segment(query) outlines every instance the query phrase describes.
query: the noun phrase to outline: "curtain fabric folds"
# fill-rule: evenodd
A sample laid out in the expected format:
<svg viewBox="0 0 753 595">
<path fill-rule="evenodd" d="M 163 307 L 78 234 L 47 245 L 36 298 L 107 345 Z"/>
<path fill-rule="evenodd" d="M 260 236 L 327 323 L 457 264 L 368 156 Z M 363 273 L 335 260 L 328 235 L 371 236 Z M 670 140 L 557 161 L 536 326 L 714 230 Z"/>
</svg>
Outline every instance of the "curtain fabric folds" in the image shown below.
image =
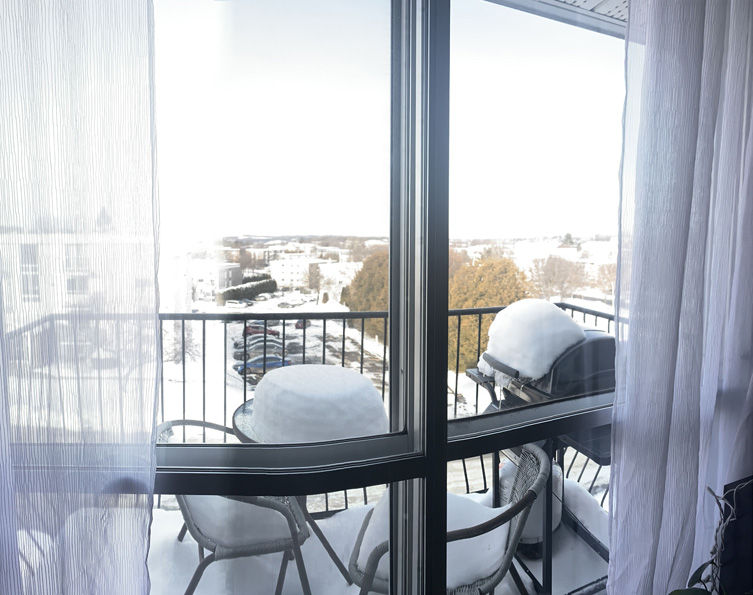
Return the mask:
<svg viewBox="0 0 753 595">
<path fill-rule="evenodd" d="M 694 568 L 709 558 L 719 514 L 707 486 L 720 495 L 724 485 L 753 473 L 753 262 L 753 4 L 747 0 L 631 0 L 627 37 L 625 121 L 617 298 L 617 391 L 613 417 L 613 466 L 611 480 L 611 549 L 608 592 L 613 593 L 664 593 L 685 586 Z"/>
<path fill-rule="evenodd" d="M 0 5 L 0 594 L 107 593 L 130 595 L 149 592 L 147 557 L 155 465 L 153 438 L 160 356 L 156 283 L 157 231 L 155 196 L 152 64 L 153 29 L 151 0 L 79 0 L 70 3 L 47 0 L 4 0 Z"/>
</svg>

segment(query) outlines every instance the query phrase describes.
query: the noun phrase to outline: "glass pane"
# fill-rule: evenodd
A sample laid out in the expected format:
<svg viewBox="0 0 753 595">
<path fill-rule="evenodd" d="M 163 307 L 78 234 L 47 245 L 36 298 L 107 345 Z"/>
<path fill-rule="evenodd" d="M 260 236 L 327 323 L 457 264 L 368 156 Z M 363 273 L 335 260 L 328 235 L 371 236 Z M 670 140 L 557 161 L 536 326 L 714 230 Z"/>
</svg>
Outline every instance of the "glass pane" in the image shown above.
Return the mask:
<svg viewBox="0 0 753 595">
<path fill-rule="evenodd" d="M 494 407 L 512 408 L 559 399 L 608 392 L 614 387 L 613 284 L 616 272 L 618 185 L 623 97 L 623 42 L 618 39 L 481 0 L 460 0 L 452 3 L 450 195 L 449 345 L 448 404 L 450 418 L 478 415 Z M 516 308 L 497 314 L 512 303 Z"/>
<path fill-rule="evenodd" d="M 387 350 L 390 199 L 391 2 L 383 0 L 354 4 L 340 0 L 262 2 L 258 1 L 159 0 L 155 2 L 156 109 L 161 211 L 161 276 L 163 352 L 162 420 L 207 421 L 234 429 L 241 441 L 302 442 L 329 440 L 388 432 L 390 388 Z M 203 428 L 181 426 L 180 437 L 190 441 L 207 439 Z M 350 376 L 331 370 L 300 372 L 303 364 L 349 370 Z M 361 402 L 356 375 L 369 384 L 367 403 Z M 263 389 L 260 404 L 257 391 L 266 376 L 284 379 Z"/>
</svg>

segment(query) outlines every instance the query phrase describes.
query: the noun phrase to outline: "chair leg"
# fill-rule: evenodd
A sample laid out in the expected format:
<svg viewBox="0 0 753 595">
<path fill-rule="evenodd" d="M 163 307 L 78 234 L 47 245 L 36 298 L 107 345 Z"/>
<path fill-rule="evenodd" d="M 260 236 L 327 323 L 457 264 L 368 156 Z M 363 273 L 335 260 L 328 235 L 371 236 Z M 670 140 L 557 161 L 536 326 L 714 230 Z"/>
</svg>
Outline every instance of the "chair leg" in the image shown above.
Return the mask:
<svg viewBox="0 0 753 595">
<path fill-rule="evenodd" d="M 305 567 L 301 551 L 300 546 L 294 538 L 293 540 L 293 552 L 297 567 L 304 595 L 311 595 L 311 591 Z"/>
<path fill-rule="evenodd" d="M 178 535 L 178 541 L 182 542 L 186 534 L 187 530 L 187 526 L 184 522 L 183 525 Z"/>
<path fill-rule="evenodd" d="M 201 578 L 206 567 L 214 561 L 215 557 L 214 553 L 212 553 L 203 559 L 198 566 L 185 592 L 185 595 L 193 595 L 194 592 Z"/>
<path fill-rule="evenodd" d="M 202 546 L 200 545 L 198 545 L 198 550 L 199 558 L 200 562 L 204 560 L 204 551 Z"/>
<path fill-rule="evenodd" d="M 279 573 L 275 591 L 275 595 L 281 595 L 286 573 L 288 562 L 293 556 L 291 550 L 286 550 L 283 554 L 282 560 Z"/>
<path fill-rule="evenodd" d="M 528 592 L 524 585 L 520 576 L 514 564 L 514 561 L 512 561 L 508 570 L 511 575 L 516 586 L 521 595 L 528 595 Z"/>
</svg>

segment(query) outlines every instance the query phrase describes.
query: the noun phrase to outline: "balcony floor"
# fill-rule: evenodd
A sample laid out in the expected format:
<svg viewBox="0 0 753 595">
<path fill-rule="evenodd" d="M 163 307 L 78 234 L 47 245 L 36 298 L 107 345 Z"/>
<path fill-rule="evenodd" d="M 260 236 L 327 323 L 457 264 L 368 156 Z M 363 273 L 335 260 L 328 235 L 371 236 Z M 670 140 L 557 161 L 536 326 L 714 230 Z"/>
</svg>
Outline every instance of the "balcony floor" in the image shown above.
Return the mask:
<svg viewBox="0 0 753 595">
<path fill-rule="evenodd" d="M 156 595 L 183 594 L 198 563 L 197 545 L 188 534 L 182 543 L 176 539 L 183 522 L 179 511 L 155 509 L 152 529 L 150 555 L 148 561 L 152 584 L 152 593 Z M 274 592 L 280 561 L 280 553 L 257 557 L 223 561 L 210 564 L 199 583 L 196 594 L 214 595 L 223 594 L 268 595 Z M 348 586 L 326 554 L 321 543 L 312 535 L 301 547 L 313 595 L 357 595 L 360 591 L 356 585 Z M 360 526 L 369 506 L 357 506 L 320 521 L 319 525 L 346 566 Z M 554 568 L 583 569 L 582 584 L 591 582 L 595 568 L 587 569 L 593 562 L 593 553 L 589 552 L 580 559 L 572 559 L 576 550 L 571 547 L 555 548 Z M 295 564 L 288 565 L 283 594 L 298 595 L 302 592 Z M 509 574 L 495 590 L 495 595 L 519 595 Z M 555 575 L 555 593 L 564 593 L 572 588 L 574 576 L 568 576 L 559 589 Z M 521 573 L 530 593 L 534 593 L 530 579 Z"/>
</svg>

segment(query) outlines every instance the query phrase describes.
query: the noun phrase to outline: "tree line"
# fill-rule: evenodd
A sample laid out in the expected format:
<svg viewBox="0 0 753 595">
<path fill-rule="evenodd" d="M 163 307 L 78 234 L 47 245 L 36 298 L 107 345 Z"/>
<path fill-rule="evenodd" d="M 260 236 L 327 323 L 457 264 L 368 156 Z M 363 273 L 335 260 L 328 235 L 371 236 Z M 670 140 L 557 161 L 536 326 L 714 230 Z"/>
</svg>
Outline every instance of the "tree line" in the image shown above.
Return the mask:
<svg viewBox="0 0 753 595">
<path fill-rule="evenodd" d="M 458 309 L 504 306 L 525 298 L 535 297 L 547 299 L 556 296 L 570 296 L 574 291 L 589 284 L 583 264 L 556 256 L 535 260 L 528 274 L 520 269 L 511 258 L 496 250 L 489 250 L 472 263 L 466 252 L 450 249 L 448 295 L 449 310 Z M 367 257 L 361 269 L 349 286 L 343 290 L 341 301 L 352 311 L 380 311 L 389 309 L 389 254 L 385 248 Z M 450 317 L 448 321 L 448 361 L 450 369 L 457 367 L 461 373 L 467 368 L 476 366 L 479 356 L 486 348 L 489 329 L 495 314 L 483 314 L 480 323 L 477 316 Z M 616 265 L 601 265 L 596 283 L 605 291 L 611 290 L 616 272 Z M 365 331 L 380 336 L 384 333 L 382 320 L 366 320 Z"/>
</svg>

